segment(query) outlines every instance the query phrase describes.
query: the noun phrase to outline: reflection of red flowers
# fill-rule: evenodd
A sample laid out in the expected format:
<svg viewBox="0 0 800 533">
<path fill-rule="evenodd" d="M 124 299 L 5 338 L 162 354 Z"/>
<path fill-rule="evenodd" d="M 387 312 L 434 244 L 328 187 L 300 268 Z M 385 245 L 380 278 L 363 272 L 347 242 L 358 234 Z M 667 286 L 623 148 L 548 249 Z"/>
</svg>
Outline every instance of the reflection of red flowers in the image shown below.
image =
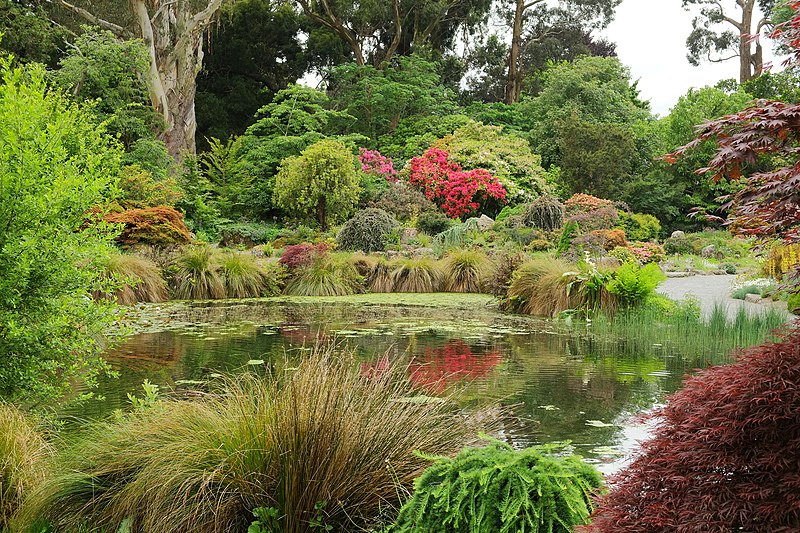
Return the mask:
<svg viewBox="0 0 800 533">
<path fill-rule="evenodd" d="M 502 360 L 500 353 L 496 351 L 483 354 L 473 354 L 469 346 L 462 340 L 451 340 L 445 346 L 437 348 L 427 348 L 424 355 L 416 356 L 409 365 L 409 379 L 415 384 L 437 392 L 444 390 L 449 382 L 483 377 L 489 374 Z"/>
<path fill-rule="evenodd" d="M 317 330 L 307 325 L 303 325 L 301 326 L 291 326 L 279 328 L 279 334 L 293 345 L 305 345 L 311 347 L 317 342 L 324 342 L 326 338 L 323 332 Z"/>
</svg>

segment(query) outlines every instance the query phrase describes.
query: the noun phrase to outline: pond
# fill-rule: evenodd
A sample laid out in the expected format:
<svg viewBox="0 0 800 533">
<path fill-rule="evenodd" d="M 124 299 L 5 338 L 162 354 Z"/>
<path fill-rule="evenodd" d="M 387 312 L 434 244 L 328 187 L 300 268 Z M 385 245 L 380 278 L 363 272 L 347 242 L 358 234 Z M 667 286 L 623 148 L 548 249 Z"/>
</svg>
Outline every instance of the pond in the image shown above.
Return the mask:
<svg viewBox="0 0 800 533">
<path fill-rule="evenodd" d="M 127 392 L 139 393 L 144 378 L 181 397 L 221 373 L 249 368 L 282 366 L 321 339 L 342 343 L 355 350 L 362 372 L 399 359 L 408 364 L 409 378 L 433 394 L 457 389 L 461 403 L 493 400 L 510 407 L 515 422 L 506 425 L 502 437 L 518 448 L 537 443 L 570 441 L 573 450 L 607 473 L 615 471 L 647 430 L 635 416 L 650 409 L 680 385 L 685 374 L 704 362 L 688 359 L 658 344 L 649 349 L 632 352 L 623 340 L 599 339 L 585 333 L 585 325 L 566 329 L 551 321 L 506 315 L 495 310 L 489 297 L 474 295 L 417 295 L 391 302 L 383 295 L 369 295 L 342 299 L 274 299 L 212 303 L 206 302 L 140 306 L 132 314 L 135 333 L 106 357 L 120 374 L 116 379 L 102 379 L 98 392 L 104 397 L 75 407 L 70 414 L 86 418 L 102 417 L 115 409 L 128 409 Z"/>
</svg>

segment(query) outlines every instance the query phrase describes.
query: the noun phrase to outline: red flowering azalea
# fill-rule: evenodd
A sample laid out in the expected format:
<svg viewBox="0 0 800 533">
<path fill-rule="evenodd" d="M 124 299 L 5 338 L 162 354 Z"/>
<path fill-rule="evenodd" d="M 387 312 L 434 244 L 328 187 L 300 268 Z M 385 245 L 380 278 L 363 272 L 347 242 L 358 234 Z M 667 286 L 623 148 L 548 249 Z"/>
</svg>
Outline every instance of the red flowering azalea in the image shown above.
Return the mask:
<svg viewBox="0 0 800 533">
<path fill-rule="evenodd" d="M 458 218 L 474 213 L 480 206 L 481 202 L 492 199 L 504 202 L 507 194 L 505 189 L 498 179 L 484 169 L 463 170 L 458 163 L 450 161 L 448 152 L 432 147 L 421 156 L 413 158 L 410 163 L 410 183 L 421 190 L 427 198 L 439 205 L 450 218 Z"/>
</svg>

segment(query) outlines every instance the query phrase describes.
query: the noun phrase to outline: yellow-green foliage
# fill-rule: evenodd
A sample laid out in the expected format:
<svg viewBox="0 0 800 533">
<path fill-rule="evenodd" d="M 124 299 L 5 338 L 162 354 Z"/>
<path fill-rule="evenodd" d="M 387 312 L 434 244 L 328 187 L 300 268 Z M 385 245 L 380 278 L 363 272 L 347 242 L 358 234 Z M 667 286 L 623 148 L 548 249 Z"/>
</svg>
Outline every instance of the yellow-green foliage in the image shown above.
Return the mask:
<svg viewBox="0 0 800 533">
<path fill-rule="evenodd" d="M 252 255 L 231 252 L 220 255 L 219 263 L 220 274 L 224 285 L 227 298 L 253 298 L 263 296 L 273 296 L 277 294 L 277 287 L 275 283 L 271 283 L 266 272 L 256 262 Z"/>
<path fill-rule="evenodd" d="M 453 250 L 444 260 L 444 267 L 445 276 L 444 291 L 449 292 L 461 292 L 478 293 L 482 292 L 485 283 L 492 270 L 492 264 L 488 257 L 481 251 L 468 249 L 466 250 Z"/>
<path fill-rule="evenodd" d="M 619 299 L 624 306 L 634 306 L 645 302 L 654 292 L 657 286 L 667 278 L 656 263 L 652 263 L 640 267 L 635 263 L 625 263 L 614 272 L 611 280 L 608 284 L 608 290 Z"/>
<path fill-rule="evenodd" d="M 440 457 L 415 483 L 415 495 L 403 506 L 391 533 L 433 532 L 468 533 L 512 533 L 525 532 L 570 533 L 575 525 L 586 524 L 593 508 L 592 493 L 603 485 L 602 476 L 594 468 L 575 456 L 565 457 L 554 455 L 555 449 L 539 446 L 517 452 L 504 443 L 493 441 L 483 448 L 467 448 L 454 458 Z"/>
<path fill-rule="evenodd" d="M 559 260 L 551 258 L 537 258 L 524 263 L 514 274 L 508 292 L 508 300 L 512 309 L 517 312 L 534 315 L 551 317 L 567 309 L 573 308 L 570 296 L 567 291 L 567 286 L 571 280 L 567 273 L 576 271 L 576 267 Z"/>
<path fill-rule="evenodd" d="M 440 264 L 431 258 L 412 258 L 410 259 L 401 259 L 394 263 L 390 274 L 392 285 L 392 292 L 437 292 L 442 289 L 443 275 Z"/>
<path fill-rule="evenodd" d="M 342 296 L 361 292 L 363 284 L 363 279 L 359 274 L 355 265 L 346 257 L 336 254 L 317 254 L 310 264 L 297 268 L 287 283 L 284 291 L 286 295 L 297 296 Z"/>
<path fill-rule="evenodd" d="M 771 248 L 762 269 L 764 274 L 779 280 L 785 275 L 800 264 L 800 244 L 792 244 L 790 245 L 777 245 Z"/>
<path fill-rule="evenodd" d="M 87 525 L 94 531 L 120 531 L 124 521 L 132 532 L 175 533 L 223 533 L 247 531 L 255 508 L 277 508 L 281 533 L 303 533 L 313 531 L 310 520 L 316 516 L 315 505 L 326 501 L 325 522 L 338 531 L 360 531 L 381 514 L 399 506 L 401 498 L 428 464 L 413 451 L 442 455 L 454 454 L 474 436 L 476 416 L 467 420 L 452 401 L 413 402 L 416 392 L 405 376 L 405 367 L 362 375 L 353 354 L 328 348 L 314 351 L 293 369 L 282 369 L 272 381 L 248 373 L 231 379 L 219 393 L 188 401 L 163 401 L 155 408 L 136 411 L 119 421 L 95 424 L 59 456 L 58 470 L 27 499 L 17 521 L 21 527 L 40 519 L 49 520 L 57 532 L 74 532 Z"/>
<path fill-rule="evenodd" d="M 204 246 L 195 246 L 188 249 L 176 259 L 176 271 L 173 281 L 173 291 L 177 299 L 218 299 L 225 298 L 226 293 L 224 284 L 219 273 L 218 259 L 211 248 Z"/>
<path fill-rule="evenodd" d="M 51 451 L 42 434 L 28 418 L 16 408 L 10 405 L 0 403 L 0 531 L 5 531 L 10 519 L 26 494 L 43 481 L 45 474 L 45 463 Z"/>
<path fill-rule="evenodd" d="M 161 274 L 160 270 L 155 263 L 150 260 L 131 255 L 113 253 L 105 259 L 104 265 L 105 275 L 121 284 L 113 295 L 99 292 L 94 294 L 96 298 L 113 298 L 122 305 L 132 305 L 139 302 L 164 302 L 170 297 L 167 285 Z"/>
<path fill-rule="evenodd" d="M 274 189 L 275 203 L 296 218 L 315 219 L 326 231 L 328 222 L 345 221 L 356 207 L 358 201 L 359 187 L 358 177 L 355 171 L 355 157 L 350 149 L 340 142 L 332 140 L 322 140 L 303 151 L 299 157 L 291 157 L 283 161 L 277 175 Z"/>
</svg>

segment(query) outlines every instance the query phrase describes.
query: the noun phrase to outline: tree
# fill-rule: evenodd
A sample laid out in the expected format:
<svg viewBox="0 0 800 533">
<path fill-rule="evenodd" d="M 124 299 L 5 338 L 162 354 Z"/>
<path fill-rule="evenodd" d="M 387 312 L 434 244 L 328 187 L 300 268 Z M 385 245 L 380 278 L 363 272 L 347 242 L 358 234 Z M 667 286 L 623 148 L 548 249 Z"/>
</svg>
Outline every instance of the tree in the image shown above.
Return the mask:
<svg viewBox="0 0 800 533">
<path fill-rule="evenodd" d="M 105 367 L 100 355 L 104 349 L 103 333 L 114 317 L 113 306 L 95 303 L 88 295 L 97 286 L 98 272 L 96 262 L 104 253 L 112 235 L 100 225 L 86 227 L 86 213 L 112 195 L 122 152 L 96 123 L 92 115 L 47 87 L 44 69 L 40 66 L 11 69 L 8 59 L 0 59 L 0 121 L 3 125 L 0 135 L 0 230 L 0 397 L 37 399 L 58 397 L 69 389 L 77 378 L 91 379 Z"/>
<path fill-rule="evenodd" d="M 103 2 L 78 1 L 74 4 L 64 0 L 55 0 L 58 5 L 89 23 L 111 32 L 120 39 L 141 38 L 147 47 L 149 59 L 148 72 L 144 77 L 147 82 L 151 105 L 162 116 L 166 126 L 163 138 L 171 155 L 180 161 L 183 153 L 194 153 L 196 126 L 195 105 L 196 79 L 202 68 L 204 55 L 203 46 L 204 33 L 225 0 L 128 0 L 130 14 L 120 7 L 119 3 L 109 5 Z"/>
<path fill-rule="evenodd" d="M 390 0 L 378 2 L 349 2 L 345 0 L 296 0 L 303 11 L 313 22 L 334 32 L 350 49 L 356 64 L 360 66 L 370 63 L 376 67 L 391 62 L 395 55 L 409 55 L 413 52 L 428 48 L 440 54 L 451 47 L 458 32 L 462 28 L 471 29 L 485 18 L 491 5 L 491 0 Z"/>
<path fill-rule="evenodd" d="M 327 230 L 330 222 L 340 222 L 346 220 L 357 206 L 359 191 L 358 177 L 355 168 L 355 158 L 351 150 L 342 143 L 334 140 L 322 140 L 304 150 L 300 156 L 287 158 L 282 164 L 276 178 L 275 189 L 275 203 L 294 217 L 316 220 L 323 231 Z"/>
<path fill-rule="evenodd" d="M 689 11 L 696 7 L 698 11 L 692 22 L 693 29 L 686 41 L 688 50 L 687 58 L 692 65 L 697 66 L 703 61 L 720 62 L 738 58 L 739 62 L 739 82 L 744 83 L 761 75 L 764 70 L 763 47 L 760 41 L 762 32 L 770 21 L 770 14 L 777 0 L 736 0 L 730 3 L 719 0 L 682 0 L 683 8 Z M 756 7 L 760 8 L 763 16 L 756 21 Z"/>
<path fill-rule="evenodd" d="M 610 21 L 616 8 L 623 0 L 561 0 L 556 8 L 549 6 L 545 0 L 514 0 L 514 15 L 510 18 L 511 32 L 511 44 L 508 57 L 508 67 L 505 92 L 505 102 L 510 105 L 518 101 L 522 91 L 524 69 L 521 59 L 527 48 L 555 34 L 559 34 L 577 26 L 583 31 L 605 27 Z M 524 27 L 534 28 L 534 32 L 524 39 L 523 32 Z M 539 24 L 532 23 L 538 19 Z M 547 20 L 545 24 L 540 23 Z"/>
<path fill-rule="evenodd" d="M 2 37 L 0 41 L 0 50 L 14 55 L 16 60 L 24 63 L 35 62 L 43 63 L 49 66 L 55 66 L 64 44 L 65 31 L 51 23 L 39 7 L 24 0 L 0 0 L 0 33 Z"/>
</svg>

